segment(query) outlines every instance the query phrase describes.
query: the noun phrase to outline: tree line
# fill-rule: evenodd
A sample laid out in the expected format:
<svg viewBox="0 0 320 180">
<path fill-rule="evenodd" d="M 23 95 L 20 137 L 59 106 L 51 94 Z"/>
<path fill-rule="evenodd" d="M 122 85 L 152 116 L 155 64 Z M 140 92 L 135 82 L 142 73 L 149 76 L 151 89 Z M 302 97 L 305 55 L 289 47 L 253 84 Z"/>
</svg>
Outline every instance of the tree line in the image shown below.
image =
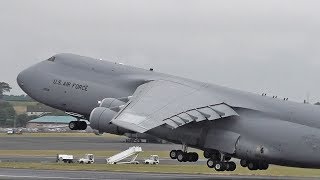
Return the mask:
<svg viewBox="0 0 320 180">
<path fill-rule="evenodd" d="M 38 118 L 38 116 L 29 116 L 26 114 L 16 114 L 16 112 L 13 106 L 7 101 L 34 101 L 32 98 L 27 95 L 22 95 L 18 96 L 12 95 L 6 95 L 3 93 L 9 93 L 11 89 L 10 85 L 4 82 L 0 82 L 0 127 L 14 127 L 12 126 L 20 127 L 25 127 L 28 121 Z M 56 116 L 66 116 L 66 114 L 62 111 L 56 109 L 52 109 L 50 114 L 47 115 Z M 39 104 L 34 106 L 42 105 L 40 104 L 40 102 Z"/>
<path fill-rule="evenodd" d="M 23 114 L 17 115 L 12 105 L 8 102 L 6 100 L 11 98 L 11 100 L 14 99 L 19 100 L 25 99 L 29 99 L 29 97 L 27 96 L 21 95 L 23 96 L 8 96 L 3 94 L 5 93 L 9 93 L 12 88 L 11 88 L 9 84 L 4 82 L 0 82 L 0 127 L 13 127 L 14 125 L 17 127 L 25 127 L 28 121 L 38 117 L 32 116 L 28 116 L 25 114 Z"/>
</svg>

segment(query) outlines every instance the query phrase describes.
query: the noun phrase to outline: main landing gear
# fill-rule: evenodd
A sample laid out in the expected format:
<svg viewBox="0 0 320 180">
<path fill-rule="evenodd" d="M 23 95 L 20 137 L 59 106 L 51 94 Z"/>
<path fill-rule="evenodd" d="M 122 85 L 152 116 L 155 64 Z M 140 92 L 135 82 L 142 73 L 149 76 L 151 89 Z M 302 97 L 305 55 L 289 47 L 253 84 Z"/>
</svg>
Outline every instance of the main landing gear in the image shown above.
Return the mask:
<svg viewBox="0 0 320 180">
<path fill-rule="evenodd" d="M 204 151 L 204 157 L 208 159 L 207 164 L 208 167 L 210 168 L 214 168 L 215 170 L 220 172 L 225 171 L 235 171 L 236 169 L 236 163 L 235 163 L 229 160 L 231 160 L 231 156 L 226 155 L 222 154 L 218 151 L 214 150 L 210 151 Z"/>
<path fill-rule="evenodd" d="M 77 120 L 79 121 L 71 121 L 69 124 L 69 128 L 72 130 L 85 130 L 87 127 L 87 123 L 85 121 L 81 121 Z"/>
<path fill-rule="evenodd" d="M 197 162 L 199 158 L 199 155 L 198 154 L 194 152 L 189 152 L 188 154 L 187 150 L 187 146 L 185 145 L 184 144 L 182 150 L 172 150 L 170 153 L 170 158 L 172 159 L 176 159 L 180 162 Z"/>
<path fill-rule="evenodd" d="M 250 170 L 252 171 L 259 170 L 267 170 L 269 168 L 269 164 L 265 162 L 261 161 L 254 161 L 242 160 L 241 159 L 240 164 L 242 167 L 246 167 Z"/>
</svg>

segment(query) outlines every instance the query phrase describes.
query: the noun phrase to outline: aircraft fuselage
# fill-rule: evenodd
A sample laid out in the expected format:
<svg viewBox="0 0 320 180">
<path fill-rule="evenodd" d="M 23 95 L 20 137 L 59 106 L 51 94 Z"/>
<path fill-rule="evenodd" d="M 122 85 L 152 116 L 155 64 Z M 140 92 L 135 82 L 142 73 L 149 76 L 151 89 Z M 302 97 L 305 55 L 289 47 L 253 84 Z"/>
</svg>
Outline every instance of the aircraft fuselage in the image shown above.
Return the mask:
<svg viewBox="0 0 320 180">
<path fill-rule="evenodd" d="M 230 117 L 208 122 L 192 123 L 173 130 L 162 126 L 158 127 L 147 132 L 147 133 L 172 142 L 183 144 L 203 150 L 214 149 L 239 159 L 258 160 L 265 161 L 271 164 L 310 168 L 320 168 L 320 108 L 316 106 L 291 102 L 257 95 L 227 88 L 186 79 L 123 65 L 70 54 L 59 54 L 48 60 L 39 63 L 21 72 L 17 79 L 18 83 L 23 90 L 34 99 L 47 105 L 61 110 L 81 114 L 88 119 L 93 109 L 98 106 L 98 102 L 105 98 L 119 98 L 132 96 L 138 86 L 152 80 L 164 79 L 185 82 L 192 84 L 208 86 L 207 91 L 222 99 L 236 109 L 240 117 Z"/>
</svg>

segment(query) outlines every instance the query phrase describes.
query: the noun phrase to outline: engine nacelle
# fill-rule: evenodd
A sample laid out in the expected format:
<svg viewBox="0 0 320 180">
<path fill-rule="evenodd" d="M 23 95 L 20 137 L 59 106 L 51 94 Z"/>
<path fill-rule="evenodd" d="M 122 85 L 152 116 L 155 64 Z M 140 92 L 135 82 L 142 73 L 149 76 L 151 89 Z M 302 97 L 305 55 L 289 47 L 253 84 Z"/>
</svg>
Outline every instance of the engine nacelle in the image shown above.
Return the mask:
<svg viewBox="0 0 320 180">
<path fill-rule="evenodd" d="M 90 117 L 90 124 L 91 128 L 97 130 L 102 133 L 104 132 L 118 135 L 122 135 L 125 133 L 131 132 L 125 129 L 112 124 L 110 124 L 110 122 L 117 113 L 118 112 L 116 112 L 104 107 L 97 107 L 91 112 Z"/>
<path fill-rule="evenodd" d="M 114 98 L 106 98 L 102 100 L 100 104 L 100 107 L 110 108 L 114 107 L 118 107 L 123 105 L 126 103 L 124 102 Z"/>
</svg>

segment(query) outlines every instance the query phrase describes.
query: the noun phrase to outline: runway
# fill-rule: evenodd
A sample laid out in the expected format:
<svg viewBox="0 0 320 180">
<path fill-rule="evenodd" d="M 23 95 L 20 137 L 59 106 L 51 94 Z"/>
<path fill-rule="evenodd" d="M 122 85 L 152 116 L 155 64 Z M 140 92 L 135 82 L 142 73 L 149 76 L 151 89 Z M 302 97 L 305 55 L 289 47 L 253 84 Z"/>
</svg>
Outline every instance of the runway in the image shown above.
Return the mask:
<svg viewBox="0 0 320 180">
<path fill-rule="evenodd" d="M 17 169 L 0 169 L 0 179 L 18 179 L 31 180 L 38 179 L 36 180 L 47 179 L 52 179 L 57 180 L 61 179 L 74 180 L 88 180 L 107 179 L 111 179 L 115 180 L 120 179 L 176 179 L 215 179 L 220 180 L 233 179 L 237 180 L 256 179 L 284 179 L 284 180 L 288 179 L 292 180 L 309 179 L 311 180 L 316 178 L 283 177 L 279 178 L 280 177 L 264 176 L 245 176 L 223 175 L 201 175 L 179 174 L 175 174 L 143 173 L 134 173 L 112 172 L 86 171 L 81 171 L 81 174 L 77 171 L 63 171 L 41 170 Z"/>
</svg>

